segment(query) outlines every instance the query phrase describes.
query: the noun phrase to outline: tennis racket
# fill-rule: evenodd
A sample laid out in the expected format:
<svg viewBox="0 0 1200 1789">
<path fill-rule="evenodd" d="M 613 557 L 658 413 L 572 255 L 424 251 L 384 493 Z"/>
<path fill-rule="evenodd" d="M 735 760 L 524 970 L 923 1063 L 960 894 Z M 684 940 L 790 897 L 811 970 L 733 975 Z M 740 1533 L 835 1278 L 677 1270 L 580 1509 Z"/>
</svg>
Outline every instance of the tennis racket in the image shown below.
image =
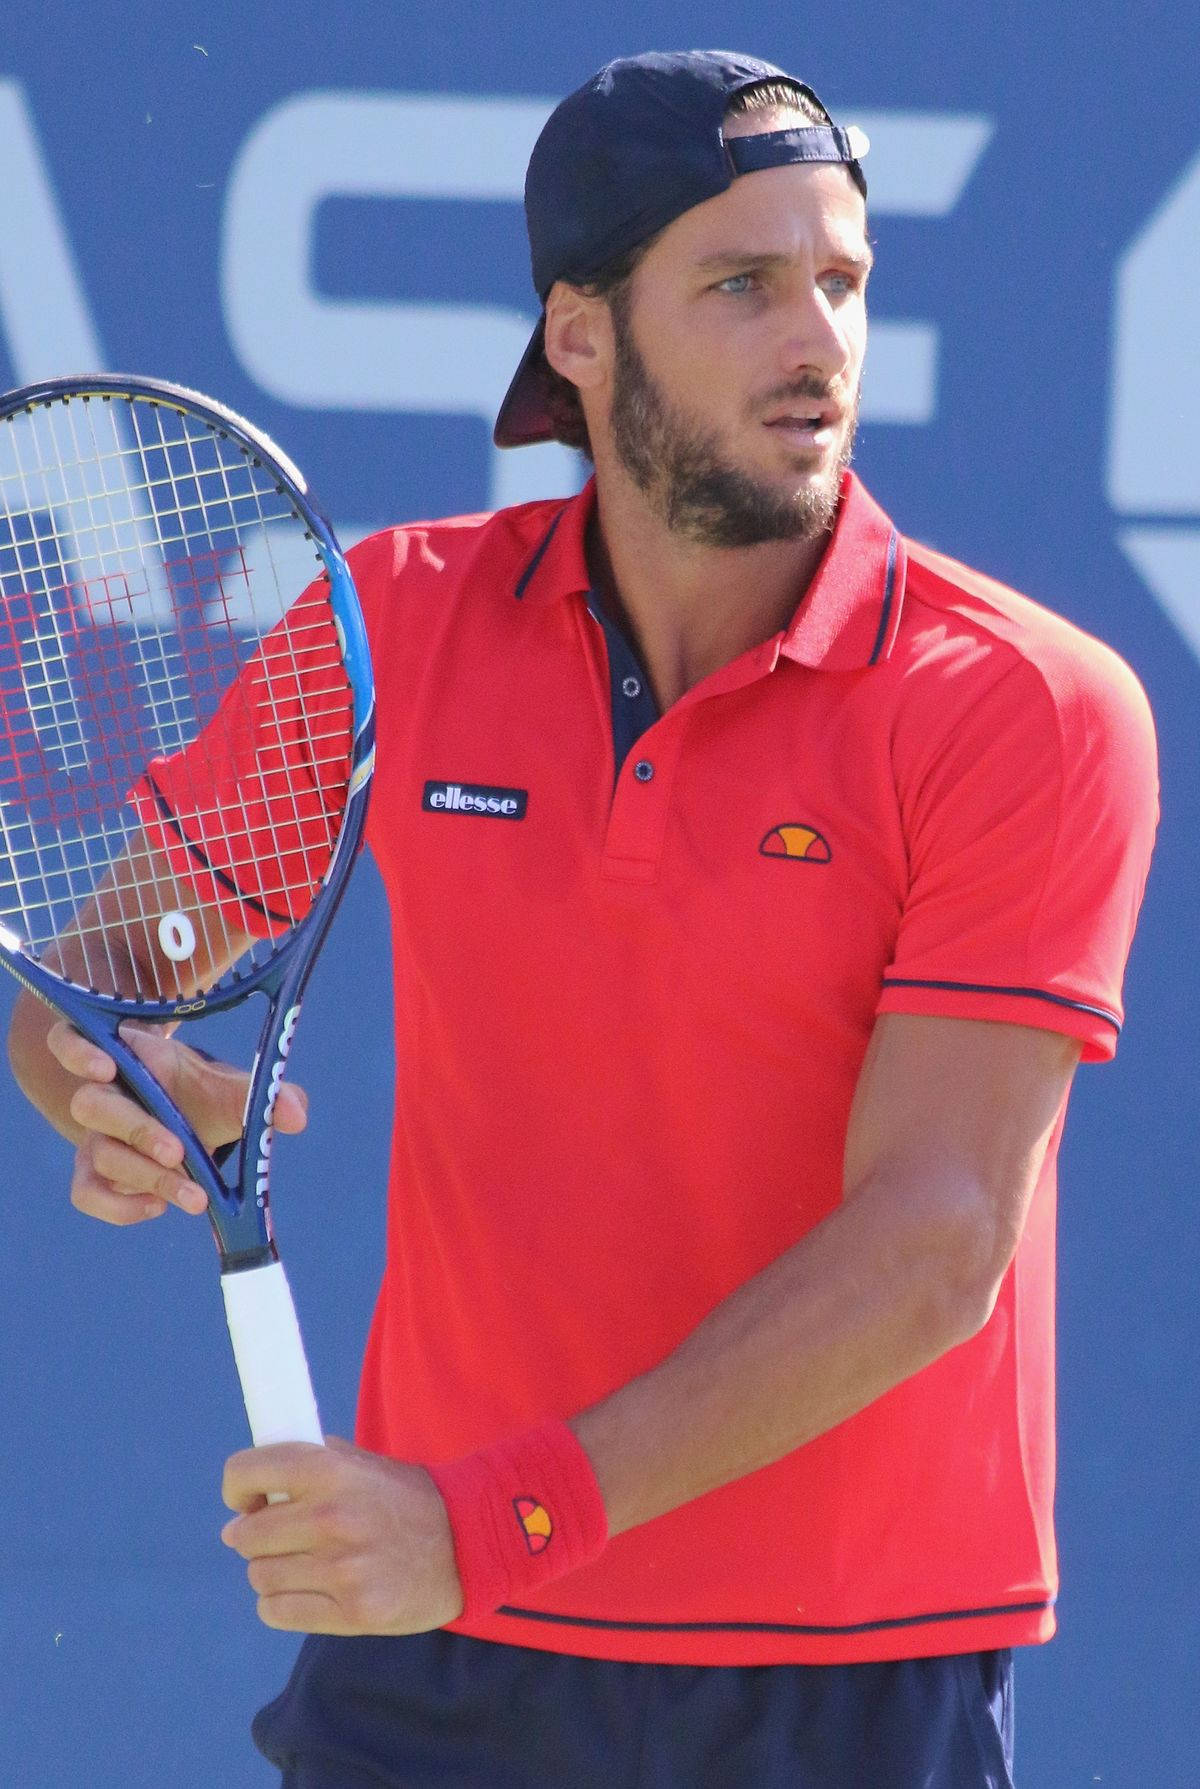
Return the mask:
<svg viewBox="0 0 1200 1789">
<path fill-rule="evenodd" d="M 182 1140 L 186 1168 L 206 1193 L 234 1353 L 254 1443 L 323 1439 L 294 1305 L 272 1235 L 268 1194 L 274 1106 L 305 988 L 361 842 L 373 755 L 373 690 L 366 637 L 353 583 L 330 526 L 314 506 L 302 476 L 269 439 L 228 410 L 193 392 L 148 379 L 101 375 L 31 385 L 0 398 L 0 958 L 18 980 L 114 1058 L 123 1087 Z M 128 1019 L 170 1026 L 236 1006 L 255 993 L 266 997 L 240 1142 L 211 1153 L 117 1030 Z"/>
</svg>

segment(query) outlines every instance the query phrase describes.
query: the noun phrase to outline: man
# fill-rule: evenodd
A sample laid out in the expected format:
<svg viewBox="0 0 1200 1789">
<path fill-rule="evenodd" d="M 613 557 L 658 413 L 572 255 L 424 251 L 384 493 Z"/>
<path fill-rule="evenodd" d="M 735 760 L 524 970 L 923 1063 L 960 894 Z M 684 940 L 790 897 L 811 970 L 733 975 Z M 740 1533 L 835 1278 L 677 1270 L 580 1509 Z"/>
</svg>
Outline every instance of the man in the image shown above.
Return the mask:
<svg viewBox="0 0 1200 1789">
<path fill-rule="evenodd" d="M 531 158 L 526 207 L 542 318 L 496 424 L 501 445 L 557 437 L 588 445 L 596 479 L 579 498 L 376 535 L 353 555 L 376 656 L 381 733 L 371 838 L 392 903 L 398 1083 L 387 1267 L 364 1365 L 358 1443 L 246 1450 L 226 1464 L 227 1542 L 245 1558 L 264 1622 L 310 1633 L 291 1684 L 255 1729 L 292 1789 L 379 1784 L 813 1785 L 815 1789 L 958 1789 L 1011 1783 L 1011 1648 L 1053 1633 L 1052 1271 L 1055 1158 L 1075 1063 L 1114 1053 L 1121 985 L 1156 817 L 1153 729 L 1136 681 L 1105 647 L 988 579 L 904 540 L 848 470 L 865 346 L 868 248 L 861 135 L 835 128 L 810 88 L 744 56 L 695 51 L 615 62 L 557 108 Z M 124 1100 L 105 1055 L 23 1002 L 12 1048 L 24 1085 L 78 1144 L 75 1202 L 111 1222 L 200 1207 L 173 1140 Z M 141 1045 L 214 1141 L 240 1128 L 242 1079 L 162 1037 Z M 303 1101 L 289 1089 L 279 1121 L 300 1128 Z"/>
</svg>

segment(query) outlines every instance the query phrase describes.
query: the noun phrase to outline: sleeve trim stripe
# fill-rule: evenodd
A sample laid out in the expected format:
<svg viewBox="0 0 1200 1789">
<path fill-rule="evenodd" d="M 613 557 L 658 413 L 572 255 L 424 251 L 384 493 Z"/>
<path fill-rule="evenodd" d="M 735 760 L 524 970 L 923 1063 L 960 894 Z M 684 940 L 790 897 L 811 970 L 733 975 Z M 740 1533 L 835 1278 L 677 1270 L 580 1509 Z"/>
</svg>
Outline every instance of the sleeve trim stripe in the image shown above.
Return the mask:
<svg viewBox="0 0 1200 1789">
<path fill-rule="evenodd" d="M 155 802 L 162 820 L 176 836 L 189 855 L 211 875 L 216 883 L 234 896 L 239 904 L 253 910 L 272 923 L 289 926 L 293 923 L 288 915 L 274 912 L 269 906 L 241 890 L 230 877 L 210 861 L 200 844 L 189 839 L 171 809 L 152 775 L 147 771 L 145 781 Z"/>
<path fill-rule="evenodd" d="M 1075 1000 L 1037 988 L 1004 986 L 995 984 L 975 984 L 946 980 L 931 980 L 912 978 L 885 977 L 881 985 L 885 988 L 910 987 L 978 994 L 995 994 L 1020 998 L 1031 998 L 1099 1018 L 1120 1034 L 1122 1021 L 1107 1009 L 1081 1001 Z"/>
</svg>

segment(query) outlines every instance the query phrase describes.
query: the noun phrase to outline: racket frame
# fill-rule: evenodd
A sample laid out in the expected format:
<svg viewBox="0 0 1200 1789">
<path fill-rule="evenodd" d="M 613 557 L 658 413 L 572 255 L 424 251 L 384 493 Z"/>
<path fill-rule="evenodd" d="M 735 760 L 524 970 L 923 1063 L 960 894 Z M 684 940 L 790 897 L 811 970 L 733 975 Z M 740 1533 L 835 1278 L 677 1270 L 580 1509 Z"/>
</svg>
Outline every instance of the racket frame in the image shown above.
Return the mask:
<svg viewBox="0 0 1200 1789">
<path fill-rule="evenodd" d="M 303 475 L 268 435 L 230 409 L 193 390 L 161 380 L 120 374 L 90 374 L 38 382 L 0 396 L 0 424 L 14 414 L 69 401 L 147 402 L 197 419 L 233 442 L 276 481 L 276 489 L 294 505 L 321 560 L 330 585 L 330 601 L 352 694 L 352 740 L 346 809 L 331 858 L 308 913 L 274 947 L 266 961 L 232 977 L 229 984 L 184 1000 L 132 1000 L 80 988 L 36 959 L 15 933 L 0 923 L 0 961 L 26 989 L 49 1005 L 114 1059 L 120 1081 L 147 1111 L 181 1139 L 186 1169 L 205 1193 L 223 1275 L 265 1268 L 279 1259 L 272 1234 L 268 1189 L 275 1100 L 308 980 L 338 907 L 363 836 L 374 755 L 374 693 L 366 631 L 351 574 L 330 525 L 315 503 Z M 257 992 L 268 1002 L 251 1071 L 241 1141 L 214 1157 L 117 1028 L 127 1019 L 159 1024 L 192 1021 L 236 1006 Z"/>
</svg>

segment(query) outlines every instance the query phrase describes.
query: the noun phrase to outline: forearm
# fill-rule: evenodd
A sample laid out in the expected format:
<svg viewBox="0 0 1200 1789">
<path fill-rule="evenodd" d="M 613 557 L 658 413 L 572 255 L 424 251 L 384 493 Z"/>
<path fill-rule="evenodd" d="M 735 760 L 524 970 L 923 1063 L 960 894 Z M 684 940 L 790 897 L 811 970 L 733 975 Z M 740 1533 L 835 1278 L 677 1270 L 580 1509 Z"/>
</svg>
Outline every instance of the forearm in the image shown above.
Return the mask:
<svg viewBox="0 0 1200 1789">
<path fill-rule="evenodd" d="M 573 1420 L 572 1426 L 593 1462 L 614 1535 L 771 1463 L 849 1417 L 977 1330 L 989 1310 L 990 1246 L 965 1245 L 961 1207 L 948 1222 L 939 1196 L 909 1203 L 883 1182 L 866 1186 L 799 1243 L 719 1304 L 665 1361 Z"/>
<path fill-rule="evenodd" d="M 67 1072 L 50 1052 L 46 1041 L 49 1030 L 59 1018 L 43 1001 L 22 990 L 15 1003 L 8 1035 L 8 1055 L 14 1078 L 24 1094 L 43 1116 L 72 1144 L 78 1145 L 84 1134 L 83 1128 L 70 1116 L 70 1102 L 80 1083 L 78 1077 Z"/>
</svg>

